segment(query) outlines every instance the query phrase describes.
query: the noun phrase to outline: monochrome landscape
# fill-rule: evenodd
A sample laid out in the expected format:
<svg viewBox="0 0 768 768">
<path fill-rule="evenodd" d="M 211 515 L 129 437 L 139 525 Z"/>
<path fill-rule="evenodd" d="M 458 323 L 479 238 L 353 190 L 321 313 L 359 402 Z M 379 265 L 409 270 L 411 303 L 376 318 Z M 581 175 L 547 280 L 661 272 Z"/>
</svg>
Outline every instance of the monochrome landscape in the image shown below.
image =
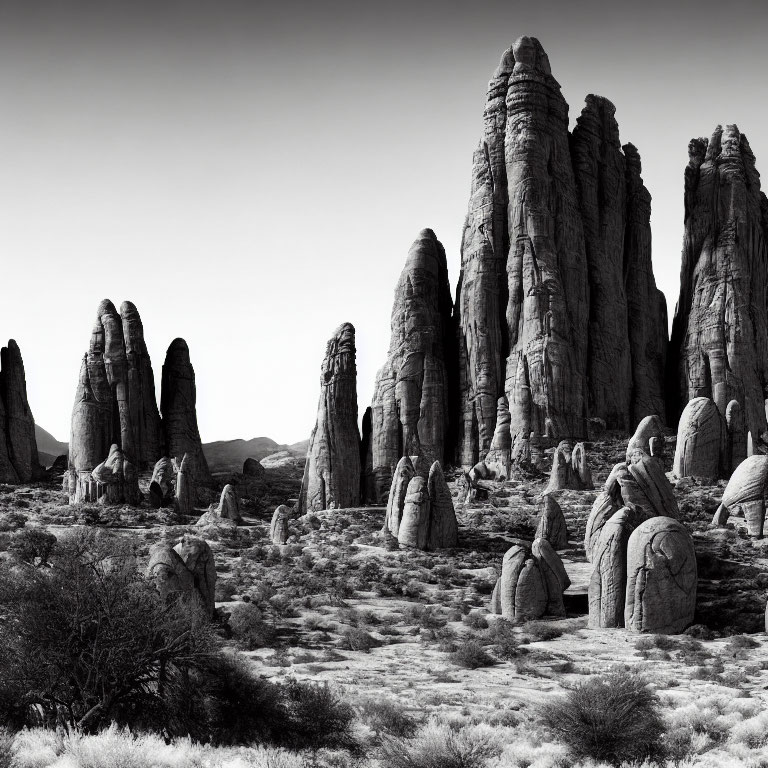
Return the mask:
<svg viewBox="0 0 768 768">
<path fill-rule="evenodd" d="M 362 241 L 346 235 L 341 215 L 334 247 L 355 254 L 359 267 L 331 273 L 332 292 L 289 286 L 305 279 L 300 262 L 275 267 L 268 252 L 255 256 L 259 269 L 283 269 L 285 315 L 238 323 L 208 296 L 246 279 L 222 267 L 217 284 L 194 274 L 197 260 L 177 261 L 178 283 L 146 273 L 148 314 L 124 292 L 121 273 L 136 271 L 105 256 L 112 296 L 93 294 L 86 270 L 68 301 L 88 310 L 88 324 L 60 313 L 50 338 L 76 339 L 78 352 L 43 383 L 32 382 L 24 316 L 1 330 L 9 339 L 0 359 L 0 768 L 225 768 L 604 768 L 608 766 L 764 766 L 768 764 L 768 260 L 768 202 L 748 136 L 765 125 L 702 124 L 675 169 L 682 216 L 674 244 L 655 237 L 654 191 L 643 178 L 644 135 L 625 135 L 612 96 L 585 92 L 569 105 L 557 77 L 574 65 L 534 29 L 518 29 L 499 50 L 475 118 L 478 142 L 466 152 L 466 200 L 452 243 L 425 219 L 391 263 L 389 343 L 371 344 L 368 313 L 353 295 L 374 294 Z M 219 406 L 234 423 L 301 423 L 308 401 L 313 415 L 295 441 L 205 433 Z M 31 394 L 47 390 L 70 399 L 68 440 L 41 419 Z M 205 389 L 211 379 L 238 394 L 253 376 L 271 382 L 270 397 L 224 398 Z M 345 203 L 303 198 L 297 173 L 294 206 L 296 250 L 308 249 L 301 208 Z M 296 357 L 319 362 L 311 381 L 284 374 Z M 680 273 L 676 296 L 660 290 L 659 263 Z M 154 282 L 186 307 L 164 318 Z M 322 328 L 307 295 L 334 314 L 334 324 Z M 187 315 L 211 334 L 183 336 Z M 284 108 L 301 115 L 299 83 Z M 420 193 L 433 200 L 442 190 L 420 178 Z M 267 337 L 281 351 L 265 358 L 259 337 Z M 373 360 L 372 393 L 360 386 Z M 286 174 L 301 164 L 286 157 Z"/>
</svg>

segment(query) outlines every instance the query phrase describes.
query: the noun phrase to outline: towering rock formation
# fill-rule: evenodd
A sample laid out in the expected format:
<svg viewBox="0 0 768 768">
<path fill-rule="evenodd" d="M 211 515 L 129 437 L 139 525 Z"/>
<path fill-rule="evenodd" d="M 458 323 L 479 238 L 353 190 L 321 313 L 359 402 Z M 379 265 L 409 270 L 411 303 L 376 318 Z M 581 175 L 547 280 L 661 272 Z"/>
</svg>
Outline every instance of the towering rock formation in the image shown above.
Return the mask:
<svg viewBox="0 0 768 768">
<path fill-rule="evenodd" d="M 689 162 L 685 172 L 685 229 L 682 258 L 680 294 L 673 324 L 668 365 L 669 418 L 675 422 L 688 400 L 700 396 L 711 398 L 724 418 L 730 401 L 735 399 L 741 406 L 745 424 L 759 450 L 767 450 L 765 402 L 768 384 L 768 202 L 761 190 L 755 160 L 746 138 L 734 124 L 723 129 L 719 125 L 709 141 L 703 138 L 692 140 L 689 145 Z"/>
<path fill-rule="evenodd" d="M 462 266 L 456 301 L 459 343 L 461 419 L 456 436 L 458 461 L 471 467 L 490 450 L 496 419 L 498 397 L 508 397 L 513 441 L 527 439 L 531 432 L 560 439 L 586 436 L 587 419 L 600 418 L 608 427 L 627 429 L 660 406 L 666 325 L 663 298 L 654 285 L 650 261 L 649 196 L 640 179 L 639 156 L 630 144 L 621 152 L 613 104 L 591 95 L 572 137 L 568 133 L 568 107 L 552 74 L 546 53 L 535 38 L 522 37 L 505 53 L 489 86 L 483 137 L 473 159 L 472 190 L 462 243 Z M 627 299 L 629 289 L 641 296 Z"/>
<path fill-rule="evenodd" d="M 449 347 L 454 343 L 451 325 L 452 303 L 444 249 L 431 229 L 423 229 L 411 247 L 396 289 L 391 318 L 391 339 L 387 360 L 377 374 L 372 406 L 372 432 L 371 436 L 372 466 L 376 496 L 379 501 L 386 499 L 398 461 L 404 455 L 422 455 L 426 462 L 444 461 L 446 432 L 449 420 L 448 377 L 445 358 L 450 358 Z"/>
<path fill-rule="evenodd" d="M 328 342 L 321 368 L 321 390 L 316 423 L 311 434 L 299 501 L 299 514 L 315 510 L 356 506 L 360 501 L 360 437 L 357 422 L 356 364 L 355 331 L 351 323 L 343 323 Z"/>
<path fill-rule="evenodd" d="M 182 459 L 187 458 L 187 471 L 191 472 L 195 485 L 210 485 L 212 481 L 207 462 L 203 453 L 196 415 L 196 391 L 194 370 L 191 364 L 188 345 L 182 338 L 176 338 L 168 348 L 162 371 L 161 405 L 162 421 L 162 429 L 165 452 L 180 466 Z"/>
<path fill-rule="evenodd" d="M 69 459 L 70 471 L 89 472 L 106 459 L 112 445 L 117 445 L 128 462 L 139 468 L 151 466 L 162 454 L 159 438 L 161 430 L 154 390 L 154 380 L 150 361 L 143 335 L 143 328 L 135 305 L 123 302 L 120 315 L 110 300 L 103 300 L 99 306 L 88 353 L 83 358 L 72 418 Z"/>
<path fill-rule="evenodd" d="M 0 352 L 0 482 L 27 482 L 41 478 L 42 470 L 39 461 L 35 437 L 34 420 L 27 399 L 24 364 L 17 344 L 12 338 Z"/>
</svg>

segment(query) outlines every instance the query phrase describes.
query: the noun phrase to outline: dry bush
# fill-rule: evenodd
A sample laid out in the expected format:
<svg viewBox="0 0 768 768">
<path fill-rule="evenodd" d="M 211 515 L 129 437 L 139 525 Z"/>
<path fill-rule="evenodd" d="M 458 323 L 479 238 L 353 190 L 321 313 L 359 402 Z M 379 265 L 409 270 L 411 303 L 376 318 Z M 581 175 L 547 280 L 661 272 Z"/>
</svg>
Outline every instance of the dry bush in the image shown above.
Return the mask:
<svg viewBox="0 0 768 768">
<path fill-rule="evenodd" d="M 487 653 L 481 643 L 475 640 L 469 640 L 458 647 L 454 652 L 450 653 L 450 658 L 452 662 L 458 666 L 469 669 L 475 669 L 483 667 L 491 666 L 497 662 Z"/>
<path fill-rule="evenodd" d="M 402 704 L 386 700 L 372 700 L 364 703 L 362 707 L 362 720 L 367 723 L 377 736 L 386 735 L 398 737 L 410 737 L 414 735 L 418 726 L 416 719 L 410 715 Z"/>
<path fill-rule="evenodd" d="M 624 670 L 594 677 L 571 690 L 561 700 L 542 708 L 542 724 L 559 741 L 565 744 L 576 759 L 590 758 L 618 765 L 625 761 L 640 761 L 658 756 L 665 727 L 661 717 L 658 697 L 648 687 L 643 679 Z"/>
</svg>

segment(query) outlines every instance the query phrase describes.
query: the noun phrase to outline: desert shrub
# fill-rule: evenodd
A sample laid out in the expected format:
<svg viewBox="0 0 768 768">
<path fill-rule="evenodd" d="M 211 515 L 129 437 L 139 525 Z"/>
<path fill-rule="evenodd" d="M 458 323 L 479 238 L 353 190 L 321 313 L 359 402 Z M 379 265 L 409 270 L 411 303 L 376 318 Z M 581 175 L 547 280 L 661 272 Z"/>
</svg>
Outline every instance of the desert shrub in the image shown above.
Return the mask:
<svg viewBox="0 0 768 768">
<path fill-rule="evenodd" d="M 291 680 L 284 687 L 286 714 L 281 730 L 281 735 L 287 746 L 298 748 L 343 747 L 352 745 L 352 727 L 354 719 L 354 711 L 348 704 L 342 701 L 329 686 Z"/>
<path fill-rule="evenodd" d="M 379 737 L 384 734 L 399 737 L 412 737 L 417 729 L 417 722 L 414 717 L 410 715 L 402 705 L 388 700 L 369 700 L 362 705 L 362 718 Z"/>
<path fill-rule="evenodd" d="M 716 633 L 707 626 L 700 624 L 695 624 L 685 630 L 684 634 L 702 641 L 707 641 L 715 639 Z"/>
<path fill-rule="evenodd" d="M 57 541 L 54 535 L 41 528 L 24 528 L 15 532 L 10 541 L 9 550 L 21 561 L 37 566 L 46 566 Z"/>
<path fill-rule="evenodd" d="M 594 677 L 571 690 L 562 700 L 544 707 L 542 711 L 542 724 L 561 742 L 567 745 L 576 759 L 590 758 L 618 765 L 624 762 L 638 761 L 659 756 L 660 742 L 665 730 L 661 716 L 658 698 L 641 678 L 624 670 Z"/>
<path fill-rule="evenodd" d="M 349 650 L 368 652 L 373 648 L 379 647 L 382 644 L 375 638 L 363 629 L 354 627 L 351 627 L 343 633 L 343 647 Z"/>
<path fill-rule="evenodd" d="M 499 753 L 498 749 L 485 734 L 480 734 L 466 729 L 454 730 L 449 725 L 430 722 L 412 738 L 384 737 L 381 750 L 381 764 L 391 768 L 484 768 L 488 759 Z"/>
<path fill-rule="evenodd" d="M 511 622 L 504 619 L 496 619 L 486 632 L 485 635 L 486 640 L 493 644 L 493 651 L 501 658 L 507 660 L 516 658 L 520 652 L 518 646 L 518 639 L 515 634 Z"/>
<path fill-rule="evenodd" d="M 759 643 L 750 636 L 742 634 L 740 635 L 736 635 L 731 637 L 728 644 L 730 650 L 751 649 L 759 647 Z"/>
<path fill-rule="evenodd" d="M 64 718 L 68 725 L 90 733 L 113 721 L 123 725 L 134 721 L 138 713 L 163 710 L 164 683 L 169 676 L 206 658 L 216 647 L 207 616 L 196 602 L 178 600 L 168 605 L 161 599 L 153 583 L 137 570 L 131 547 L 125 541 L 100 533 L 80 529 L 58 543 L 49 568 L 27 569 L 22 576 L 6 567 L 0 568 L 0 647 L 4 648 L 0 663 L 0 724 L 18 726 L 26 714 L 35 711 L 49 725 Z"/>
<path fill-rule="evenodd" d="M 488 629 L 488 622 L 485 614 L 478 611 L 473 611 L 463 617 L 463 623 L 473 629 Z"/>
<path fill-rule="evenodd" d="M 0 728 L 0 768 L 11 768 L 12 760 L 12 754 L 11 747 L 14 739 L 11 731 L 5 728 Z"/>
<path fill-rule="evenodd" d="M 234 637 L 242 647 L 248 650 L 269 646 L 275 641 L 275 629 L 263 620 L 262 612 L 251 602 L 237 605 L 233 608 L 228 622 Z"/>
<path fill-rule="evenodd" d="M 522 628 L 523 632 L 534 641 L 548 641 L 560 637 L 563 633 L 562 629 L 555 627 L 549 623 L 542 621 L 527 621 Z"/>
<path fill-rule="evenodd" d="M 481 643 L 475 640 L 469 640 L 458 647 L 450 656 L 451 661 L 458 666 L 469 669 L 475 669 L 483 667 L 492 666 L 495 662 L 493 658 L 487 653 Z"/>
</svg>

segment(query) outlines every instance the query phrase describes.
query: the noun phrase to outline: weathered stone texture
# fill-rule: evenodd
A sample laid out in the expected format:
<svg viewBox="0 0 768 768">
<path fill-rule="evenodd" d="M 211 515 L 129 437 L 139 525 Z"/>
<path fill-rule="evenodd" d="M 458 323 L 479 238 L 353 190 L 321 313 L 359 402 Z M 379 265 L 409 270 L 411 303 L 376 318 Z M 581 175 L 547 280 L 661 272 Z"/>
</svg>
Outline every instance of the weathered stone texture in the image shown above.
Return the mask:
<svg viewBox="0 0 768 768">
<path fill-rule="evenodd" d="M 411 247 L 396 289 L 391 318 L 391 340 L 386 362 L 377 374 L 372 406 L 371 458 L 375 486 L 382 501 L 386 496 L 397 463 L 403 455 L 422 455 L 428 462 L 443 461 L 445 456 L 445 441 L 449 418 L 448 374 L 446 368 L 447 347 L 454 343 L 451 321 L 452 303 L 444 249 L 432 230 L 424 229 Z"/>
<path fill-rule="evenodd" d="M 630 534 L 627 551 L 627 580 L 625 610 L 625 626 L 633 631 L 672 634 L 682 633 L 693 622 L 696 603 L 697 573 L 696 558 L 692 536 L 684 525 L 670 518 L 656 517 L 641 524 Z"/>
<path fill-rule="evenodd" d="M 321 390 L 316 423 L 311 434 L 299 501 L 299 514 L 322 509 L 351 507 L 360 503 L 360 438 L 357 421 L 355 329 L 350 323 L 344 323 L 337 329 L 327 345 L 326 352 L 321 368 Z"/>
<path fill-rule="evenodd" d="M 727 454 L 728 446 L 726 420 L 709 397 L 695 397 L 688 402 L 679 421 L 673 471 L 678 477 L 692 477 L 713 481 L 726 475 Z"/>
<path fill-rule="evenodd" d="M 173 548 L 192 575 L 195 589 L 201 600 L 203 607 L 211 618 L 215 615 L 215 586 L 217 577 L 213 553 L 207 542 L 200 538 L 185 534 L 181 541 Z"/>
<path fill-rule="evenodd" d="M 762 538 L 765 515 L 765 496 L 768 489 L 768 455 L 755 455 L 747 458 L 739 464 L 731 476 L 722 497 L 721 503 L 716 511 L 712 523 L 717 526 L 725 526 L 730 515 L 739 510 L 744 514 L 750 536 Z"/>
<path fill-rule="evenodd" d="M 44 470 L 40 465 L 35 437 L 34 420 L 27 398 L 24 365 L 19 348 L 15 340 L 11 339 L 0 352 L 0 482 L 13 483 L 41 479 Z"/>
<path fill-rule="evenodd" d="M 756 443 L 766 443 L 766 422 L 765 399 L 768 380 L 768 202 L 762 192 L 753 154 L 745 137 L 734 124 L 724 128 L 718 126 L 710 140 L 693 138 L 689 145 L 689 162 L 685 172 L 685 222 L 679 298 L 672 329 L 668 368 L 668 407 L 671 420 L 677 419 L 687 401 L 702 396 L 712 399 L 724 418 L 730 400 L 737 400 L 743 409 L 745 426 Z"/>
<path fill-rule="evenodd" d="M 127 301 L 122 304 L 120 316 L 110 300 L 103 300 L 99 305 L 88 352 L 83 359 L 72 417 L 69 458 L 70 470 L 75 472 L 90 471 L 106 458 L 112 444 L 116 444 L 125 454 L 129 462 L 140 469 L 150 466 L 162 455 L 159 437 L 161 433 L 160 419 L 156 403 L 152 370 L 143 335 L 143 328 L 136 307 Z"/>
<path fill-rule="evenodd" d="M 612 104 L 601 97 L 590 96 L 571 138 L 568 132 L 568 107 L 552 74 L 547 56 L 537 39 L 522 37 L 506 52 L 489 86 L 483 137 L 473 159 L 471 197 L 463 235 L 461 271 L 456 304 L 459 343 L 461 419 L 456 437 L 458 461 L 468 468 L 489 453 L 497 418 L 497 398 L 508 397 L 513 450 L 533 434 L 554 439 L 587 437 L 587 420 L 599 420 L 610 428 L 629 428 L 644 416 L 661 408 L 662 372 L 666 339 L 666 305 L 653 280 L 650 255 L 650 197 L 640 178 L 639 155 L 630 144 L 622 152 Z"/>
<path fill-rule="evenodd" d="M 542 499 L 540 512 L 535 537 L 548 541 L 555 550 L 568 549 L 568 533 L 566 521 L 561 507 L 552 495 L 546 493 Z"/>
<path fill-rule="evenodd" d="M 288 522 L 290 518 L 291 512 L 290 508 L 285 505 L 279 505 L 274 511 L 270 526 L 270 539 L 273 545 L 282 545 L 286 544 L 289 535 Z"/>
<path fill-rule="evenodd" d="M 150 505 L 156 509 L 171 503 L 174 495 L 174 475 L 173 464 L 170 457 L 164 456 L 157 461 L 154 467 L 149 489 L 149 497 Z"/>
<path fill-rule="evenodd" d="M 181 516 L 185 516 L 190 515 L 193 511 L 197 496 L 197 492 L 194 474 L 191 470 L 191 463 L 187 454 L 185 454 L 178 468 L 176 479 L 175 500 L 175 510 Z"/>
<path fill-rule="evenodd" d="M 161 402 L 163 440 L 166 452 L 178 465 L 185 456 L 188 463 L 188 470 L 194 477 L 195 485 L 211 485 L 212 480 L 206 459 L 204 455 L 197 422 L 195 373 L 190 360 L 189 348 L 184 339 L 177 338 L 169 345 L 162 371 Z"/>
<path fill-rule="evenodd" d="M 593 486 L 584 444 L 578 442 L 574 448 L 569 441 L 561 441 L 554 451 L 550 479 L 544 493 L 545 494 L 564 489 L 579 490 L 591 489 Z"/>
<path fill-rule="evenodd" d="M 231 484 L 227 484 L 223 488 L 218 506 L 215 511 L 216 515 L 220 518 L 227 519 L 237 523 L 241 523 L 241 518 L 240 501 L 235 487 Z"/>
</svg>

